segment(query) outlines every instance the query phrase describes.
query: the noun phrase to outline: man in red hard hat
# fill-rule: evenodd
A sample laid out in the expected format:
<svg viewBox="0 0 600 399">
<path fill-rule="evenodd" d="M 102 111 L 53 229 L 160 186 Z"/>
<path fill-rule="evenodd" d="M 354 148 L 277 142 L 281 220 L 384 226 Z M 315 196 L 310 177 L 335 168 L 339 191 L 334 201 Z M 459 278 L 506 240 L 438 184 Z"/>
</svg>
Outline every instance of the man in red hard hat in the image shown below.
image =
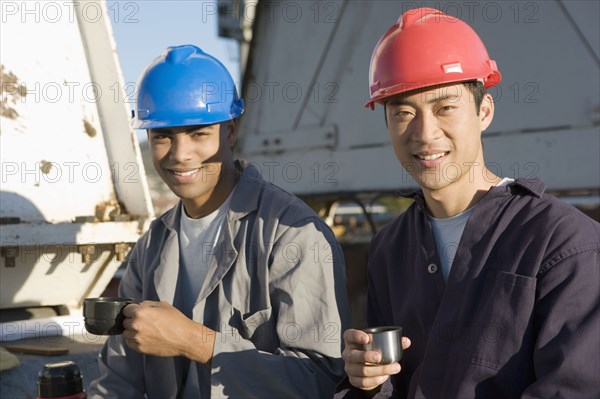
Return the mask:
<svg viewBox="0 0 600 399">
<path fill-rule="evenodd" d="M 403 326 L 404 357 L 399 363 L 380 365 L 381 353 L 363 349 L 373 336 L 355 329 L 346 330 L 343 356 L 348 379 L 339 389 L 338 397 L 461 398 L 600 398 L 600 237 L 600 225 L 575 209 L 544 193 L 544 184 L 538 179 L 511 179 L 495 175 L 485 167 L 481 136 L 494 117 L 494 101 L 485 89 L 500 83 L 501 75 L 477 34 L 465 22 L 428 7 L 408 11 L 382 36 L 373 53 L 370 71 L 370 99 L 366 106 L 383 105 L 389 136 L 398 160 L 422 188 L 409 196 L 415 200 L 408 210 L 383 228 L 372 241 L 369 260 L 368 322 L 370 326 Z"/>
</svg>

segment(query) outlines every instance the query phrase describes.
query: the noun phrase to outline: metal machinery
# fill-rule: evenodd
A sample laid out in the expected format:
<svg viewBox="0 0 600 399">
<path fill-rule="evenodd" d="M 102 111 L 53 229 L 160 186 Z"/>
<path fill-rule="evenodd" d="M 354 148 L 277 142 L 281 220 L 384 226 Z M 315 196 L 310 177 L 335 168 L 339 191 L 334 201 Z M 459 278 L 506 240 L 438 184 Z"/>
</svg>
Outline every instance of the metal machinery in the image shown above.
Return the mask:
<svg viewBox="0 0 600 399">
<path fill-rule="evenodd" d="M 2 2 L 0 45 L 1 82 L 0 137 L 1 165 L 0 215 L 0 309 L 3 345 L 25 338 L 32 344 L 56 343 L 61 332 L 70 339 L 80 338 L 84 320 L 75 317 L 84 297 L 100 296 L 130 249 L 154 217 L 137 139 L 129 125 L 130 115 L 126 99 L 133 94 L 124 87 L 105 2 L 80 0 L 57 2 Z M 35 389 L 35 377 L 42 360 L 30 356 L 21 358 L 22 367 L 2 373 L 2 396 L 15 397 Z M 87 364 L 97 368 L 95 354 L 80 346 L 79 351 L 86 354 L 84 373 L 88 382 L 93 376 Z M 91 336 L 84 336 L 90 344 L 99 343 Z M 80 359 L 77 349 L 70 358 Z"/>
</svg>

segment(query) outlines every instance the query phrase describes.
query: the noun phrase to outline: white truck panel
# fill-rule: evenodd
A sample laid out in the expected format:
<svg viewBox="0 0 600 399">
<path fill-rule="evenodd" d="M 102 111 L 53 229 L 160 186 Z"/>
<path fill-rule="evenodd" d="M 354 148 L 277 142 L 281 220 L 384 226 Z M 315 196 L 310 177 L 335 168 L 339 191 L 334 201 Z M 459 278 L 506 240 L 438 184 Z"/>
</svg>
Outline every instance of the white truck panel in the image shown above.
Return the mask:
<svg viewBox="0 0 600 399">
<path fill-rule="evenodd" d="M 91 78 L 77 23 L 65 18 L 56 23 L 51 23 L 45 18 L 40 18 L 39 23 L 12 23 L 10 19 L 3 27 L 0 45 L 2 49 L 2 63 L 5 73 L 12 73 L 17 77 L 19 86 L 4 85 L 3 91 L 10 101 L 13 90 L 25 87 L 26 95 L 7 104 L 19 114 L 13 118 L 2 117 L 2 132 L 0 136 L 0 148 L 2 160 L 2 187 L 3 197 L 2 216 L 17 216 L 26 221 L 69 222 L 79 215 L 93 215 L 95 205 L 115 198 L 111 175 L 104 142 L 104 133 L 100 122 Z M 30 207 L 15 201 L 17 194 L 30 202 Z M 69 198 L 69 206 L 65 206 L 65 198 Z"/>
<path fill-rule="evenodd" d="M 256 153 L 248 156 L 261 172 L 264 178 L 293 192 L 310 195 L 326 195 L 334 193 L 378 192 L 410 191 L 418 187 L 409 173 L 400 166 L 391 147 L 384 145 L 347 150 L 334 150 L 322 149 L 286 151 L 284 155 L 272 155 L 266 156 Z M 600 158 L 598 154 L 600 138 L 596 127 L 587 128 L 504 135 L 484 135 L 483 141 L 486 154 L 486 162 L 491 172 L 503 177 L 518 178 L 540 177 L 549 188 L 554 189 L 567 187 L 571 190 L 588 190 L 591 183 L 584 172 L 593 174 L 600 169 Z M 454 174 L 454 164 L 439 171 L 440 174 Z M 561 157 L 560 168 L 556 166 L 554 157 Z M 574 153 L 578 156 L 563 157 L 563 153 Z"/>
<path fill-rule="evenodd" d="M 536 174 L 521 170 L 518 175 L 541 176 L 550 190 L 600 189 L 598 146 L 600 114 L 600 65 L 597 15 L 600 11 L 599 2 L 579 1 L 476 2 L 402 1 L 369 1 L 283 2 L 264 2 L 257 20 L 244 85 L 247 108 L 242 120 L 239 155 L 263 165 L 279 163 L 282 173 L 276 174 L 276 183 L 297 194 L 306 195 L 352 191 L 392 190 L 415 187 L 413 180 L 399 181 L 398 176 L 407 174 L 400 167 L 389 144 L 381 106 L 374 111 L 362 108 L 368 97 L 368 69 L 373 48 L 386 29 L 396 22 L 402 12 L 417 7 L 431 6 L 462 18 L 480 34 L 492 58 L 497 62 L 504 79 L 497 88 L 489 89 L 496 101 L 496 114 L 493 122 L 484 135 L 486 162 L 500 164 L 504 174 L 512 174 L 511 165 L 538 165 Z M 336 170 L 337 183 L 315 183 L 313 171 L 317 165 L 330 167 L 320 173 Z M 296 162 L 309 178 L 297 180 L 282 176 L 284 166 Z M 336 130 L 335 146 L 317 135 L 304 134 L 321 129 Z M 282 142 L 304 142 L 303 147 L 273 146 L 270 138 L 275 136 Z M 302 16 L 296 19 L 291 10 L 302 8 Z"/>
<path fill-rule="evenodd" d="M 129 125 L 130 115 L 106 6 L 103 1 L 66 1 L 61 2 L 3 2 L 0 42 L 2 71 L 2 97 L 0 146 L 2 187 L 0 193 L 1 245 L 0 276 L 1 285 L 0 309 L 42 305 L 80 306 L 82 298 L 101 294 L 128 252 L 154 216 L 137 139 Z"/>
</svg>

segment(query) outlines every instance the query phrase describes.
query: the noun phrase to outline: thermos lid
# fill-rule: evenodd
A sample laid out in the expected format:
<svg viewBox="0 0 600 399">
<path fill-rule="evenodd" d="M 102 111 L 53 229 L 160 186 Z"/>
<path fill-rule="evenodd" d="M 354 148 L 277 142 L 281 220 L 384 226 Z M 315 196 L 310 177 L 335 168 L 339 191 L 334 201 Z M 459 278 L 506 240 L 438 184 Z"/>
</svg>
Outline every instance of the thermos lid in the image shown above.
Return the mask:
<svg viewBox="0 0 600 399">
<path fill-rule="evenodd" d="M 39 372 L 37 380 L 38 386 L 38 397 L 43 398 L 57 398 L 77 394 L 83 391 L 82 375 L 77 365 L 72 361 L 61 361 L 46 364 L 41 372 Z"/>
</svg>

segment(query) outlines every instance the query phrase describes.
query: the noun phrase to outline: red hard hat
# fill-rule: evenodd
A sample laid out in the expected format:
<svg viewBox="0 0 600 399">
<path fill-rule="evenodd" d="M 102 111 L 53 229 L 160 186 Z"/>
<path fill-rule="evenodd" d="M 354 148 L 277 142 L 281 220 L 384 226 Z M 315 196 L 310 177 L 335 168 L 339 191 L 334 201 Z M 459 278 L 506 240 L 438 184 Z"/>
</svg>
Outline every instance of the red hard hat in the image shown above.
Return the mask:
<svg viewBox="0 0 600 399">
<path fill-rule="evenodd" d="M 374 49 L 371 60 L 369 77 L 370 85 L 370 100 L 364 105 L 374 110 L 374 103 L 404 92 L 441 84 L 474 80 L 482 80 L 486 89 L 501 82 L 501 75 L 497 68 L 495 60 L 491 60 L 483 43 L 473 29 L 461 20 L 431 8 L 417 8 L 405 12 L 396 23 L 381 38 Z"/>
</svg>

